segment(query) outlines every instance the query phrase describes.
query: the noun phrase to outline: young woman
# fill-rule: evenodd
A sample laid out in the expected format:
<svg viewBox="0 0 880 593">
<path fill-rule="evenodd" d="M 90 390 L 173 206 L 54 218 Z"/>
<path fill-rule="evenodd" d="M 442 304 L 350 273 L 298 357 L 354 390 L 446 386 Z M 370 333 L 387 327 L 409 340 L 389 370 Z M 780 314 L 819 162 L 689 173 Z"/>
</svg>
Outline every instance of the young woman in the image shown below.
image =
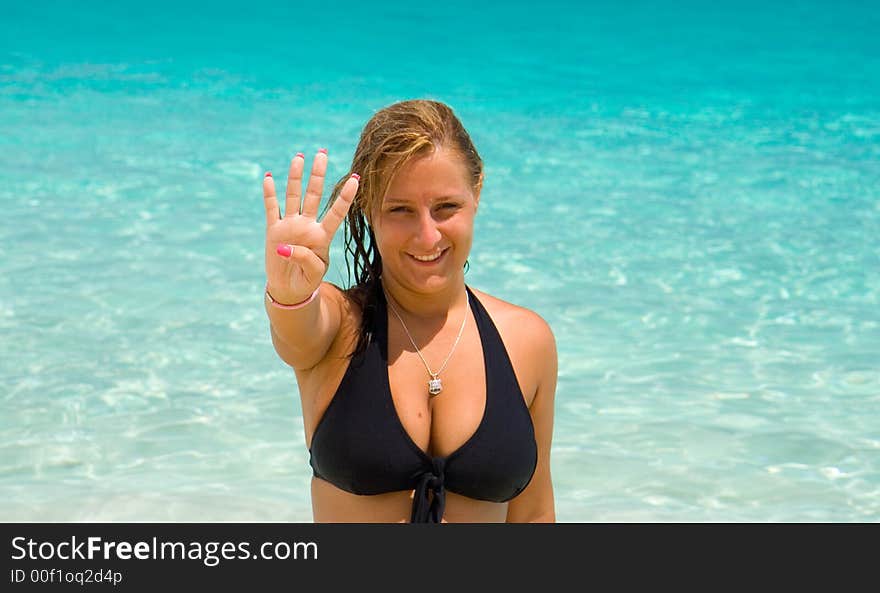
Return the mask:
<svg viewBox="0 0 880 593">
<path fill-rule="evenodd" d="M 447 105 L 435 101 L 413 100 L 393 104 L 376 113 L 364 127 L 349 174 L 337 183 L 323 217 L 318 216 L 328 156 L 324 148 L 315 156 L 305 194 L 301 197 L 304 157 L 300 152 L 291 163 L 282 217 L 270 172 L 263 181 L 266 216 L 266 308 L 276 353 L 295 370 L 313 474 L 311 494 L 315 522 L 553 522 L 555 517 L 550 458 L 557 366 L 555 339 L 547 323 L 535 313 L 465 285 L 464 271 L 471 249 L 483 178 L 482 162 L 461 122 Z M 348 270 L 356 282 L 347 290 L 322 280 L 329 266 L 329 246 L 344 219 Z"/>
</svg>

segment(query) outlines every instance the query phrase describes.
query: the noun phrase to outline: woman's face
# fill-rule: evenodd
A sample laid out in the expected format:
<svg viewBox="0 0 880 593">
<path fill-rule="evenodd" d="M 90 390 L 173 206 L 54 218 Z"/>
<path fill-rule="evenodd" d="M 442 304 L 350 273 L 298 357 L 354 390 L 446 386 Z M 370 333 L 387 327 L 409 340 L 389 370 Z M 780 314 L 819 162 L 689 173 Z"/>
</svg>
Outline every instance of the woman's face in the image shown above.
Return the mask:
<svg viewBox="0 0 880 593">
<path fill-rule="evenodd" d="M 427 156 L 415 159 L 402 168 L 390 185 L 382 203 L 376 206 L 372 213 L 372 224 L 378 250 L 383 262 L 383 275 L 415 292 L 430 293 L 447 287 L 461 275 L 472 244 L 473 224 L 479 200 L 480 187 L 472 188 L 464 162 L 457 153 L 440 148 Z"/>
</svg>

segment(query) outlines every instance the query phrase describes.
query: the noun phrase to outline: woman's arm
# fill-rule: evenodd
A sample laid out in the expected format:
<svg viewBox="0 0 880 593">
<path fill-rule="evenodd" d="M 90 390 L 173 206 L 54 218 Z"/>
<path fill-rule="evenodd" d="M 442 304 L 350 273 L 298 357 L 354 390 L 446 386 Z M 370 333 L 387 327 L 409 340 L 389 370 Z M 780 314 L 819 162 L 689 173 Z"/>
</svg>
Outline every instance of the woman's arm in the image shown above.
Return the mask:
<svg viewBox="0 0 880 593">
<path fill-rule="evenodd" d="M 285 198 L 285 212 L 282 216 L 272 176 L 267 172 L 263 181 L 263 189 L 266 223 L 265 264 L 267 280 L 265 300 L 265 309 L 270 322 L 272 340 L 279 357 L 296 370 L 306 370 L 318 364 L 327 353 L 340 328 L 344 296 L 338 288 L 322 280 L 329 266 L 329 248 L 334 236 L 348 212 L 357 190 L 359 177 L 355 174 L 348 179 L 322 220 L 317 221 L 327 164 L 327 151 L 321 150 L 316 156 L 304 197 L 301 188 L 305 157 L 300 152 L 291 161 Z"/>
<path fill-rule="evenodd" d="M 340 328 L 342 314 L 340 301 L 343 297 L 341 291 L 336 287 L 326 282 L 322 282 L 315 300 L 302 309 L 288 310 L 275 307 L 267 297 L 265 307 L 270 323 L 272 342 L 278 356 L 291 367 L 297 370 L 307 370 L 318 364 L 327 352 Z"/>
<path fill-rule="evenodd" d="M 555 339 L 548 324 L 535 314 L 533 327 L 528 327 L 531 356 L 531 360 L 541 361 L 539 373 L 540 378 L 535 396 L 529 409 L 534 427 L 537 446 L 537 465 L 532 479 L 526 489 L 508 504 L 507 522 L 555 522 L 555 507 L 550 468 L 550 454 L 553 429 L 555 392 L 557 380 L 558 361 Z"/>
</svg>

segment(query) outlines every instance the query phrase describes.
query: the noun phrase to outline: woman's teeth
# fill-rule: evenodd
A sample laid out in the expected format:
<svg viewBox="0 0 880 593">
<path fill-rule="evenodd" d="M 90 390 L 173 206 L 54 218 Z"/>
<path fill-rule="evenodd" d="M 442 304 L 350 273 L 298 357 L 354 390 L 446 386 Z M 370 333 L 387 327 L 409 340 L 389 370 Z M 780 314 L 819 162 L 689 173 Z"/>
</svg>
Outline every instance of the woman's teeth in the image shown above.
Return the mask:
<svg viewBox="0 0 880 593">
<path fill-rule="evenodd" d="M 419 256 L 413 255 L 411 256 L 420 261 L 426 262 L 433 261 L 439 258 L 443 251 L 439 251 L 431 255 L 423 256 Z"/>
</svg>

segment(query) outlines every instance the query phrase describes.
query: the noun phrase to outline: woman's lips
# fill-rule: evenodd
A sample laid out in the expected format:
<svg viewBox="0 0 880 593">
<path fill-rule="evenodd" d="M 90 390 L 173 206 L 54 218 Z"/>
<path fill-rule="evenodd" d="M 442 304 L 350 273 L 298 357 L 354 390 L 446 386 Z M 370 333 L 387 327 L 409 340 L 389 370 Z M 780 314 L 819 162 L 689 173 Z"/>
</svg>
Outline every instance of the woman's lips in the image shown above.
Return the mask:
<svg viewBox="0 0 880 593">
<path fill-rule="evenodd" d="M 443 260 L 449 248 L 444 248 L 435 259 L 425 261 L 418 259 L 412 254 L 407 254 L 414 263 L 423 266 L 432 266 Z"/>
</svg>

